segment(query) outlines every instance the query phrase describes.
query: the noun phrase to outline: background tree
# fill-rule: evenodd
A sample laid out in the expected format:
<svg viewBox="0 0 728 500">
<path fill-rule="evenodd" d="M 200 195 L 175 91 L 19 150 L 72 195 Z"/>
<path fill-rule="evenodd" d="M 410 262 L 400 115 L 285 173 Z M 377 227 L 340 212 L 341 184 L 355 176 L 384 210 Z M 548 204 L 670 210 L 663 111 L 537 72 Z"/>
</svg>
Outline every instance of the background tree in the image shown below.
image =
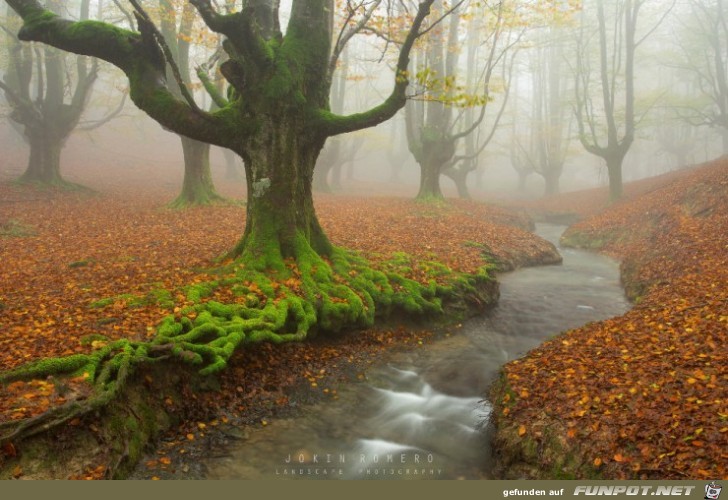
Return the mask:
<svg viewBox="0 0 728 500">
<path fill-rule="evenodd" d="M 459 15 L 452 14 L 446 35 L 444 28 L 433 32 L 426 46 L 422 47 L 417 60 L 424 70 L 419 72 L 420 83 L 424 88 L 421 97 L 409 101 L 406 107 L 407 138 L 409 147 L 421 170 L 420 186 L 417 199 L 442 198 L 440 175 L 449 170 L 450 177 L 458 184 L 461 196 L 467 197 L 467 189 L 464 185 L 467 175 L 475 164 L 471 163 L 494 136 L 508 97 L 508 81 L 517 44 L 525 28 L 513 24 L 516 19 L 515 4 L 500 1 L 497 5 L 476 4 L 483 9 L 482 17 L 473 16 L 471 23 L 483 22 L 486 32 L 486 39 L 481 45 L 486 52 L 481 63 L 477 95 L 474 90 L 457 84 L 459 49 Z M 502 93 L 502 100 L 488 132 L 481 132 L 480 143 L 473 154 L 456 155 L 460 140 L 475 132 L 484 120 L 489 102 L 493 100 L 498 90 Z M 478 115 L 466 113 L 471 107 L 479 108 Z"/>
<path fill-rule="evenodd" d="M 33 46 L 21 43 L 13 32 L 11 27 L 18 25 L 18 18 L 8 11 L 8 27 L 3 30 L 8 55 L 6 71 L 0 86 L 12 110 L 10 118 L 30 148 L 27 168 L 20 178 L 19 182 L 29 182 L 52 186 L 71 187 L 76 186 L 64 180 L 61 174 L 61 152 L 67 140 L 78 124 L 89 100 L 98 71 L 98 63 L 82 56 L 69 57 L 55 48 L 46 46 Z M 90 0 L 82 0 L 78 8 L 79 19 L 89 19 Z M 59 12 L 65 3 L 51 0 L 46 3 L 48 9 Z"/>
<path fill-rule="evenodd" d="M 635 111 L 635 57 L 637 49 L 666 17 L 671 8 L 660 7 L 656 22 L 643 34 L 638 34 L 638 19 L 647 0 L 617 0 L 606 3 L 602 0 L 596 0 L 595 5 L 584 2 L 576 49 L 575 86 L 575 114 L 578 125 L 580 143 L 588 152 L 601 158 L 606 162 L 609 182 L 610 199 L 614 201 L 621 197 L 623 190 L 622 167 L 625 156 L 634 142 L 636 122 Z M 596 36 L 597 57 L 593 59 L 594 36 Z M 597 30 L 592 29 L 591 15 L 595 16 Z M 592 64 L 596 58 L 598 70 L 593 69 Z M 600 97 L 595 99 L 594 88 Z M 619 101 L 624 104 L 620 108 Z"/>
<path fill-rule="evenodd" d="M 313 188 L 317 191 L 328 193 L 333 191 L 329 182 L 329 174 L 338 166 L 340 169 L 342 143 L 343 137 L 332 137 L 326 144 L 318 160 L 314 173 L 313 184 Z M 338 67 L 333 76 L 330 105 L 332 110 L 337 113 L 343 113 L 346 93 L 346 87 L 349 65 L 346 48 L 345 47 L 339 60 Z"/>
<path fill-rule="evenodd" d="M 571 118 L 566 96 L 568 90 L 568 79 L 564 63 L 564 33 L 557 25 L 551 25 L 540 30 L 535 40 L 535 45 L 527 51 L 531 93 L 530 100 L 530 120 L 527 120 L 529 130 L 527 142 L 516 136 L 514 146 L 517 151 L 513 153 L 517 158 L 516 162 L 521 165 L 519 175 L 523 170 L 537 173 L 543 177 L 545 184 L 545 196 L 559 194 L 559 182 L 568 151 L 571 135 Z"/>
<path fill-rule="evenodd" d="M 690 0 L 688 13 L 680 17 L 681 26 L 678 34 L 674 37 L 679 46 L 679 58 L 675 61 L 671 61 L 671 65 L 683 70 L 687 74 L 691 75 L 698 88 L 699 94 L 708 98 L 703 106 L 682 106 L 682 117 L 694 125 L 704 125 L 715 129 L 721 134 L 723 153 L 728 155 L 728 6 L 724 0 Z"/>
<path fill-rule="evenodd" d="M 191 43 L 195 28 L 196 14 L 194 7 L 189 3 L 176 0 L 159 0 L 158 4 L 161 32 L 178 69 L 181 81 L 177 82 L 171 73 L 172 69 L 168 64 L 166 77 L 171 85 L 171 90 L 178 98 L 182 97 L 182 84 L 190 89 L 192 70 L 190 60 Z M 213 183 L 210 166 L 210 144 L 180 135 L 184 164 L 184 176 L 181 194 L 169 205 L 174 208 L 208 204 L 223 199 L 216 191 Z"/>
</svg>

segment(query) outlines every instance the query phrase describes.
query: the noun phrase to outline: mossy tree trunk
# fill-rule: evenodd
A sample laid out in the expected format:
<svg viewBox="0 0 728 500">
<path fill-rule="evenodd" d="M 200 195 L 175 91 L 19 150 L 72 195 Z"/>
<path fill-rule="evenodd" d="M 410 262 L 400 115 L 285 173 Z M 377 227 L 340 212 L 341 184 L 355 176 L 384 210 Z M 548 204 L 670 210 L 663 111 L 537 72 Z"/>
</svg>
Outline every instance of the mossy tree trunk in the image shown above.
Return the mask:
<svg viewBox="0 0 728 500">
<path fill-rule="evenodd" d="M 25 130 L 25 134 L 30 150 L 28 164 L 25 171 L 18 180 L 20 183 L 36 183 L 49 186 L 62 186 L 66 184 L 61 175 L 60 163 L 64 140 L 58 137 L 50 131 L 41 129 L 40 131 L 32 130 L 26 126 Z M 52 128 L 53 124 L 47 124 L 46 128 Z"/>
<path fill-rule="evenodd" d="M 284 111 L 280 115 L 266 119 L 260 131 L 245 142 L 243 155 L 247 171 L 248 206 L 245 232 L 232 255 L 242 255 L 257 268 L 282 270 L 283 259 L 290 257 L 298 260 L 312 250 L 319 255 L 329 255 L 332 248 L 318 222 L 313 203 L 312 188 L 313 174 L 317 159 L 326 139 L 325 135 L 306 126 L 305 121 Z"/>
</svg>

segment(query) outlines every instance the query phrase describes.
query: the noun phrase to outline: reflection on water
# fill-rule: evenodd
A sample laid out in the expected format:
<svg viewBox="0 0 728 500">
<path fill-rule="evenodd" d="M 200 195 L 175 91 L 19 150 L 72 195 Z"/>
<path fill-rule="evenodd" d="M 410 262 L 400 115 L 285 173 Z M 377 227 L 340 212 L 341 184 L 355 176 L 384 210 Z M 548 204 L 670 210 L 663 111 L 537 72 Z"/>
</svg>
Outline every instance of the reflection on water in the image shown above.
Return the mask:
<svg viewBox="0 0 728 500">
<path fill-rule="evenodd" d="M 501 294 L 500 304 L 486 316 L 472 320 L 463 326 L 461 333 L 412 352 L 392 354 L 387 363 L 370 368 L 365 382 L 351 384 L 339 389 L 339 399 L 305 408 L 295 418 L 275 420 L 266 427 L 251 431 L 247 438 L 205 460 L 202 465 L 207 479 L 304 478 L 308 479 L 355 478 L 390 479 L 417 479 L 488 478 L 489 451 L 486 436 L 479 428 L 491 408 L 481 399 L 503 363 L 520 356 L 554 334 L 589 322 L 621 314 L 629 308 L 619 284 L 618 269 L 615 262 L 600 256 L 576 250 L 562 249 L 563 265 L 523 269 L 500 276 Z M 556 244 L 563 226 L 538 225 L 537 233 Z"/>
</svg>

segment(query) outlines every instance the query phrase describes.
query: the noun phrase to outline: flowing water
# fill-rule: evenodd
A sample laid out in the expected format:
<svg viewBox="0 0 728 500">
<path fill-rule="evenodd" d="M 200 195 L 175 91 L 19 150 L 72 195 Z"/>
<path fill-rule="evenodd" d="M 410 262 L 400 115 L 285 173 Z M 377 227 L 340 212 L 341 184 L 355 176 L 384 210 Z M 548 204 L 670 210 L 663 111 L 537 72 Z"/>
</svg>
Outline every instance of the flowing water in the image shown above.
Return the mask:
<svg viewBox="0 0 728 500">
<path fill-rule="evenodd" d="M 560 248 L 564 264 L 524 269 L 501 275 L 501 297 L 498 306 L 485 316 L 468 321 L 457 334 L 410 352 L 393 353 L 386 362 L 368 368 L 365 380 L 338 388 L 339 399 L 304 408 L 294 418 L 273 420 L 268 426 L 249 431 L 244 440 L 235 442 L 197 465 L 206 479 L 305 478 L 314 479 L 351 478 L 394 479 L 416 479 L 489 478 L 489 451 L 487 433 L 482 431 L 491 406 L 482 397 L 504 363 L 522 355 L 556 333 L 593 321 L 621 314 L 629 307 L 619 283 L 617 263 L 604 257 L 582 251 Z M 544 225 L 537 226 L 537 234 L 556 244 L 564 226 Z"/>
</svg>

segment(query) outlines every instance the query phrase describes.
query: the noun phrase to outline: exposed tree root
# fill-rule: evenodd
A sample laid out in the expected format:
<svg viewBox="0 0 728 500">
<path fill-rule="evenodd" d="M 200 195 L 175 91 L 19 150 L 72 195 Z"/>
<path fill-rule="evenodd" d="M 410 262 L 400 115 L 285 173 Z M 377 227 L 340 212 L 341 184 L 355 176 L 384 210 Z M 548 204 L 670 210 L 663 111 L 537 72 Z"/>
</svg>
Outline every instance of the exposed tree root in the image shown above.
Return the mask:
<svg viewBox="0 0 728 500">
<path fill-rule="evenodd" d="M 75 399 L 31 418 L 0 423 L 0 445 L 17 441 L 61 425 L 105 406 L 122 391 L 128 378 L 138 365 L 174 359 L 199 366 L 199 374 L 208 375 L 224 369 L 235 350 L 246 344 L 261 342 L 283 343 L 302 340 L 319 331 L 333 332 L 372 325 L 376 318 L 398 310 L 417 317 L 443 313 L 443 301 L 470 296 L 474 304 L 484 303 L 477 287 L 491 280 L 486 266 L 474 275 L 456 273 L 441 264 L 430 262 L 415 262 L 403 253 L 379 264 L 377 270 L 365 259 L 349 251 L 335 248 L 327 261 L 306 245 L 299 246 L 294 259 L 283 260 L 275 266 L 265 265 L 266 271 L 257 270 L 250 257 L 243 256 L 224 270 L 225 278 L 184 287 L 189 305 L 166 317 L 160 322 L 155 337 L 148 341 L 124 339 L 111 342 L 91 353 L 40 360 L 0 374 L 0 385 L 20 380 L 57 378 L 91 385 L 89 397 Z M 221 288 L 225 288 L 236 298 L 228 304 L 209 298 Z M 406 275 L 416 275 L 418 280 L 410 279 Z"/>
</svg>

